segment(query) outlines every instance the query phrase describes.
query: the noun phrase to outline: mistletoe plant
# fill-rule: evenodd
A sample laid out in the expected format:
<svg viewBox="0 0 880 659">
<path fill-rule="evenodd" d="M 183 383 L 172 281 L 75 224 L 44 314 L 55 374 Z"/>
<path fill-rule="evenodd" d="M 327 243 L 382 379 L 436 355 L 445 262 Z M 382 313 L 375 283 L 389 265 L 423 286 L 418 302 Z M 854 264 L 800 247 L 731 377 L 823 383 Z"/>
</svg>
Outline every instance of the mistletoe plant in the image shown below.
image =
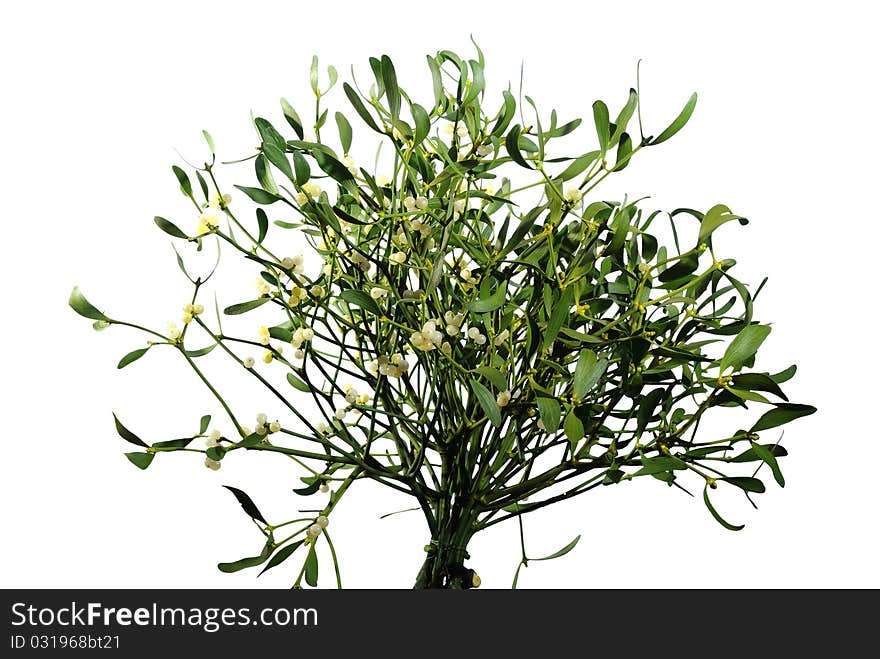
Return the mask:
<svg viewBox="0 0 880 659">
<path fill-rule="evenodd" d="M 120 436 L 141 449 L 125 455 L 143 470 L 161 453 L 202 453 L 210 470 L 246 451 L 274 452 L 305 471 L 298 495 L 322 497 L 319 513 L 270 524 L 244 491 L 229 488 L 266 538 L 259 555 L 218 566 L 226 572 L 262 565 L 265 572 L 298 554 L 294 586 L 317 585 L 319 556 L 339 567 L 327 527 L 330 515 L 353 484 L 367 478 L 411 497 L 425 519 L 430 538 L 416 588 L 469 588 L 480 579 L 466 564 L 468 543 L 477 532 L 508 520 L 599 488 L 647 476 L 685 491 L 694 480 L 711 515 L 728 530 L 743 528 L 723 520 L 708 496 L 715 487 L 735 488 L 749 497 L 766 489 L 756 472 L 766 463 L 779 486 L 785 485 L 777 460 L 787 451 L 761 434 L 816 410 L 789 402 L 779 385 L 793 376 L 794 366 L 774 375 L 754 369 L 755 354 L 771 328 L 753 321 L 753 293 L 731 273 L 736 262 L 718 254 L 714 233 L 723 225 L 748 222 L 721 204 L 705 210 L 644 211 L 635 200 L 598 200 L 593 191 L 607 176 L 624 169 L 641 150 L 663 143 L 681 130 L 695 109 L 696 94 L 668 127 L 652 137 L 643 131 L 638 90 L 632 89 L 614 118 L 603 101 L 592 104 L 591 150 L 575 147 L 582 119 L 564 122 L 503 90 L 499 108 L 486 111 L 483 53 L 468 61 L 447 50 L 427 58 L 434 98 L 419 103 L 401 87 L 389 57 L 369 59 L 374 80 L 366 91 L 346 82 L 342 87 L 349 111 L 384 148 L 371 172 L 350 155 L 354 129 L 344 113 L 334 112 L 335 128 L 323 103 L 339 77 L 331 66 L 323 89 L 316 58 L 310 67 L 315 117 L 308 126 L 290 103 L 281 100 L 287 135 L 265 118 L 254 118 L 257 153 L 236 162 L 253 167 L 256 183 L 227 187 L 210 134 L 204 133 L 211 158 L 192 172 L 172 167 L 193 218 L 178 224 L 156 216 L 157 226 L 190 251 L 216 246 L 241 257 L 258 278 L 256 297 L 224 307 L 206 295 L 211 275 L 192 277 L 179 250 L 176 261 L 191 283 L 181 322 L 160 330 L 106 316 L 74 289 L 69 304 L 99 330 L 116 324 L 144 331 L 150 341 L 118 362 L 121 369 L 155 349 L 174 350 L 216 399 L 229 421 L 214 431 L 206 414 L 196 435 L 148 444 L 114 418 Z M 209 354 L 229 360 L 287 410 L 283 419 L 259 415 L 252 429 L 198 363 Z M 698 438 L 700 419 L 709 411 L 754 405 L 770 405 L 749 427 Z M 312 272 L 305 257 L 278 251 L 291 240 L 288 231 L 296 231 L 321 259 Z M 257 311 L 270 321 L 229 331 L 230 318 Z M 661 217 L 671 225 L 669 244 L 660 245 L 654 223 Z M 517 574 L 529 561 L 524 542 Z M 554 555 L 570 551 L 578 538 Z"/>
</svg>

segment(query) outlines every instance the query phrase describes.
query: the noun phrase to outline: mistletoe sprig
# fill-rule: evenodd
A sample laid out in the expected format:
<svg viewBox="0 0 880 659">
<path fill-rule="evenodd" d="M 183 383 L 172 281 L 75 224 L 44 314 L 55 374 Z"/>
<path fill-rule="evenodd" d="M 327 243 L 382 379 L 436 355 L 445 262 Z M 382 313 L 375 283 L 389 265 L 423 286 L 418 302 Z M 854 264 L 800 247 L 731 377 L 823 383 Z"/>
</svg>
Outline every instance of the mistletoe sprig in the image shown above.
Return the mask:
<svg viewBox="0 0 880 659">
<path fill-rule="evenodd" d="M 325 498 L 317 513 L 271 525 L 244 491 L 229 487 L 266 539 L 259 555 L 219 565 L 224 572 L 263 565 L 264 571 L 305 553 L 293 586 L 317 585 L 320 543 L 325 543 L 340 585 L 337 556 L 327 530 L 332 511 L 353 484 L 366 478 L 413 497 L 431 536 L 415 587 L 466 588 L 479 585 L 479 576 L 464 564 L 473 535 L 505 520 L 521 520 L 525 514 L 601 487 L 649 477 L 686 492 L 696 485 L 710 514 L 727 529 L 740 530 L 713 507 L 709 491 L 728 486 L 750 498 L 766 489 L 759 470 L 765 464 L 780 487 L 785 483 L 777 460 L 787 452 L 769 432 L 816 409 L 789 401 L 780 386 L 795 374 L 794 366 L 776 374 L 755 369 L 756 354 L 771 328 L 753 319 L 754 292 L 732 274 L 735 264 L 713 244 L 720 227 L 748 223 L 722 203 L 706 210 L 647 211 L 638 200 L 601 200 L 594 191 L 605 178 L 626 168 L 637 153 L 665 142 L 685 127 L 697 102 L 694 94 L 667 128 L 652 136 L 643 129 L 638 88 L 630 89 L 616 115 L 601 101 L 594 102 L 588 139 L 579 118 L 564 122 L 508 89 L 487 109 L 482 51 L 471 60 L 445 50 L 427 58 L 434 97 L 417 101 L 400 85 L 389 57 L 370 58 L 370 88 L 342 83 L 348 116 L 324 106 L 339 77 L 329 66 L 324 88 L 316 57 L 311 66 L 314 117 L 306 123 L 288 101 L 281 100 L 286 135 L 262 116 L 254 119 L 257 153 L 234 163 L 217 162 L 213 137 L 204 133 L 211 157 L 200 167 L 172 169 L 193 217 L 178 224 L 157 216 L 155 224 L 182 245 L 176 261 L 191 285 L 180 319 L 159 330 L 109 317 L 74 289 L 69 304 L 101 330 L 118 324 L 145 332 L 150 340 L 118 362 L 121 369 L 157 349 L 172 349 L 216 399 L 227 419 L 226 430 L 212 430 L 206 414 L 196 435 L 148 444 L 116 420 L 118 434 L 140 448 L 127 458 L 145 470 L 160 452 L 197 452 L 214 471 L 241 451 L 273 452 L 306 471 L 297 494 Z M 207 293 L 213 274 L 191 277 L 184 256 L 210 245 L 243 261 L 257 277 L 255 297 L 221 307 Z M 258 414 L 253 428 L 198 364 L 209 354 L 232 362 L 286 410 L 283 420 Z M 742 412 L 754 406 L 767 408 L 757 419 L 716 436 L 697 433 L 703 415 L 730 408 Z M 370 169 L 353 159 L 351 112 L 386 150 Z M 275 320 L 239 334 L 223 327 L 245 313 Z M 303 254 L 284 254 L 292 231 L 321 259 L 314 271 Z M 248 185 L 225 185 L 230 166 L 254 168 Z M 522 557 L 514 581 L 529 560 L 522 532 Z M 577 544 L 577 538 L 545 560 L 564 555 Z M 671 243 L 655 228 L 668 221 Z"/>
</svg>

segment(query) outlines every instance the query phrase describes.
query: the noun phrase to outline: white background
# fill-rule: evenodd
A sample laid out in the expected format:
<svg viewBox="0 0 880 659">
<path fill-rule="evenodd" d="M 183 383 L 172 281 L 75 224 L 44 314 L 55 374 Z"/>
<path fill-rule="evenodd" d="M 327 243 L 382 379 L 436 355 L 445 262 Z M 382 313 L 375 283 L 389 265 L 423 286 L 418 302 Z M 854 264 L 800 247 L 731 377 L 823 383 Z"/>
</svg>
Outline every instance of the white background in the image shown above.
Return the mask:
<svg viewBox="0 0 880 659">
<path fill-rule="evenodd" d="M 204 469 L 195 455 L 160 456 L 146 473 L 127 463 L 109 412 L 114 409 L 138 433 L 154 441 L 194 431 L 201 413 L 220 412 L 185 369 L 168 355 L 153 354 L 122 372 L 114 369 L 119 356 L 143 344 L 140 336 L 116 327 L 99 335 L 65 306 L 70 289 L 77 283 L 100 308 L 159 327 L 176 315 L 187 291 L 165 237 L 151 223 L 157 213 L 190 225 L 193 221 L 169 171 L 178 155 L 204 158 L 200 129 L 212 131 L 222 158 L 244 155 L 254 146 L 249 111 L 283 124 L 277 102 L 284 95 L 306 112 L 308 65 L 313 52 L 347 78 L 350 63 L 366 82 L 368 55 L 392 55 L 403 84 L 428 92 L 424 54 L 446 48 L 468 53 L 473 32 L 486 53 L 491 93 L 517 77 L 524 58 L 526 92 L 565 118 L 587 116 L 596 97 L 619 109 L 642 57 L 643 114 L 649 133 L 662 130 L 694 89 L 701 97 L 687 129 L 663 146 L 646 151 L 605 190 L 606 197 L 650 195 L 656 208 L 728 206 L 753 220 L 747 228 L 726 227 L 716 242 L 746 281 L 771 280 L 759 299 L 757 317 L 774 325 L 758 363 L 773 372 L 797 361 L 800 372 L 786 388 L 793 400 L 819 406 L 819 413 L 787 427 L 786 490 L 770 487 L 758 511 L 724 498 L 724 512 L 746 530 L 730 534 L 714 523 L 701 503 L 650 479 L 608 488 L 526 519 L 530 554 L 550 553 L 581 532 L 581 544 L 562 560 L 533 564 L 520 578 L 523 587 L 880 587 L 875 449 L 877 182 L 877 41 L 867 3 L 544 2 L 524 4 L 445 1 L 441 3 L 239 3 L 30 2 L 4 6 L 0 22 L 3 77 L 0 111 L 3 248 L 2 409 L 0 587 L 238 587 L 290 585 L 292 564 L 254 581 L 254 572 L 221 575 L 214 564 L 256 552 L 261 538 L 220 484 L 238 485 L 250 493 L 272 520 L 311 504 L 290 494 L 299 473 L 264 456 L 234 456 L 217 474 Z M 377 519 L 409 503 L 368 486 L 353 488 L 331 521 L 347 587 L 409 587 L 428 538 L 417 512 Z M 500 526 L 472 542 L 472 563 L 488 587 L 508 587 L 518 556 L 516 524 Z M 262 401 L 243 392 L 240 408 L 261 411 Z M 329 100 L 354 118 L 338 88 Z M 229 296 L 252 289 L 252 273 Z M 581 130 L 585 151 L 592 140 L 588 123 Z M 320 583 L 332 586 L 327 564 Z"/>
</svg>

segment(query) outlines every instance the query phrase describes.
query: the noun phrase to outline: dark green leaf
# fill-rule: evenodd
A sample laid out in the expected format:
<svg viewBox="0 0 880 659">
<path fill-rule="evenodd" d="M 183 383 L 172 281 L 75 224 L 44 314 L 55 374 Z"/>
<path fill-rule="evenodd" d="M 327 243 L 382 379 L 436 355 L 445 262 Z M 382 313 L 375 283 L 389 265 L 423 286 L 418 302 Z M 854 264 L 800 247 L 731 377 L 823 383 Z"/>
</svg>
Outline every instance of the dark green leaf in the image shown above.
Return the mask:
<svg viewBox="0 0 880 659">
<path fill-rule="evenodd" d="M 131 443 L 145 448 L 149 448 L 149 445 L 125 427 L 116 416 L 114 413 L 113 416 L 117 432 L 123 439 Z"/>
<path fill-rule="evenodd" d="M 262 151 L 266 158 L 276 167 L 289 179 L 294 179 L 293 170 L 284 149 L 285 147 L 280 149 L 272 143 L 264 142 L 262 146 Z M 269 191 L 275 193 L 274 189 Z"/>
<path fill-rule="evenodd" d="M 294 130 L 299 139 L 303 139 L 304 135 L 301 119 L 293 107 L 286 99 L 282 98 L 281 103 L 282 108 L 285 118 Z"/>
<path fill-rule="evenodd" d="M 430 120 L 427 111 L 419 104 L 414 103 L 410 106 L 413 117 L 415 127 L 413 140 L 416 145 L 420 144 L 428 135 L 430 128 Z"/>
<path fill-rule="evenodd" d="M 210 414 L 206 415 L 203 415 L 200 420 L 199 434 L 204 434 L 207 430 L 211 420 L 211 415 Z"/>
<path fill-rule="evenodd" d="M 346 289 L 341 292 L 339 296 L 351 305 L 359 307 L 376 315 L 381 316 L 382 312 L 377 303 L 365 292 L 353 289 Z"/>
<path fill-rule="evenodd" d="M 70 307 L 80 315 L 93 320 L 107 322 L 113 322 L 106 316 L 96 308 L 83 296 L 78 287 L 75 286 L 70 294 L 68 303 Z"/>
<path fill-rule="evenodd" d="M 335 180 L 341 183 L 352 180 L 354 176 L 349 169 L 333 156 L 322 151 L 315 150 L 312 154 L 316 162 L 321 169 Z"/>
<path fill-rule="evenodd" d="M 769 429 L 783 425 L 801 417 L 813 414 L 818 410 L 814 407 L 809 405 L 790 403 L 782 403 L 777 405 L 774 409 L 763 414 L 751 429 L 750 432 L 757 432 Z"/>
<path fill-rule="evenodd" d="M 172 169 L 180 185 L 181 192 L 186 196 L 192 198 L 192 186 L 188 175 L 179 167 L 175 165 Z"/>
<path fill-rule="evenodd" d="M 310 167 L 301 152 L 295 151 L 293 155 L 295 178 L 297 184 L 302 185 L 308 181 L 311 175 Z"/>
<path fill-rule="evenodd" d="M 392 62 L 387 55 L 383 55 L 381 59 L 381 71 L 390 113 L 394 121 L 399 118 L 401 103 L 400 93 L 398 87 L 396 73 Z"/>
<path fill-rule="evenodd" d="M 267 235 L 268 229 L 268 218 L 266 212 L 261 208 L 256 209 L 256 215 L 258 223 L 258 243 L 262 243 Z"/>
<path fill-rule="evenodd" d="M 343 83 L 343 88 L 346 95 L 352 105 L 363 121 L 373 130 L 379 133 L 385 133 L 378 126 L 376 122 L 364 105 L 356 90 L 347 83 Z"/>
<path fill-rule="evenodd" d="M 125 457 L 133 464 L 142 470 L 147 469 L 155 457 L 155 453 L 133 452 L 125 453 Z"/>
<path fill-rule="evenodd" d="M 223 486 L 233 494 L 245 512 L 252 518 L 268 525 L 268 523 L 250 497 L 246 493 L 239 489 L 231 486 Z"/>
<path fill-rule="evenodd" d="M 218 569 L 225 573 L 231 573 L 239 571 L 246 568 L 254 567 L 260 565 L 266 561 L 272 553 L 273 547 L 272 541 L 267 541 L 260 555 L 241 559 L 233 562 L 221 563 L 218 564 Z"/>
<path fill-rule="evenodd" d="M 214 343 L 209 345 L 204 348 L 193 350 L 189 350 L 185 351 L 186 355 L 191 358 L 197 358 L 208 354 L 215 349 L 218 344 Z"/>
<path fill-rule="evenodd" d="M 762 373 L 741 373 L 734 376 L 732 381 L 733 387 L 741 390 L 758 391 L 764 391 L 769 392 L 787 401 L 787 397 L 777 383 L 769 375 Z"/>
<path fill-rule="evenodd" d="M 266 191 L 261 188 L 257 188 L 244 186 L 235 185 L 235 187 L 245 193 L 250 199 L 259 204 L 268 205 L 280 200 L 281 197 Z"/>
<path fill-rule="evenodd" d="M 262 297 L 257 299 L 232 305 L 224 309 L 224 315 L 239 315 L 257 308 L 268 302 L 270 298 L 266 297 Z"/>
<path fill-rule="evenodd" d="M 286 146 L 286 141 L 268 120 L 258 117 L 253 121 L 263 143 L 272 145 L 278 152 L 284 153 Z"/>
<path fill-rule="evenodd" d="M 704 488 L 703 498 L 706 506 L 716 521 L 725 528 L 732 531 L 738 531 L 744 528 L 744 525 L 733 525 L 722 518 L 711 503 L 708 494 L 708 482 Z"/>
<path fill-rule="evenodd" d="M 731 462 L 737 463 L 750 462 L 762 460 L 762 458 L 753 448 L 749 448 L 742 453 L 732 458 Z M 783 457 L 789 454 L 783 446 L 769 444 L 765 444 L 761 446 L 774 457 Z"/>
<path fill-rule="evenodd" d="M 282 563 L 287 559 L 303 544 L 304 540 L 299 540 L 285 546 L 278 550 L 272 558 L 261 571 L 258 576 Z"/>
<path fill-rule="evenodd" d="M 119 362 L 117 366 L 118 369 L 121 369 L 135 361 L 139 359 L 149 351 L 149 347 L 146 348 L 138 349 L 131 352 L 125 355 Z"/>
<path fill-rule="evenodd" d="M 166 219 L 158 216 L 157 215 L 154 219 L 155 224 L 164 232 L 176 238 L 187 239 L 188 237 L 185 233 L 174 224 Z"/>
<path fill-rule="evenodd" d="M 718 479 L 727 482 L 747 492 L 758 493 L 762 493 L 766 491 L 766 488 L 761 480 L 753 477 L 725 477 Z"/>
<path fill-rule="evenodd" d="M 505 140 L 505 146 L 512 160 L 521 166 L 528 169 L 532 169 L 531 165 L 526 161 L 521 152 L 519 146 L 519 141 L 521 128 L 519 125 L 515 125 L 508 134 Z"/>
</svg>

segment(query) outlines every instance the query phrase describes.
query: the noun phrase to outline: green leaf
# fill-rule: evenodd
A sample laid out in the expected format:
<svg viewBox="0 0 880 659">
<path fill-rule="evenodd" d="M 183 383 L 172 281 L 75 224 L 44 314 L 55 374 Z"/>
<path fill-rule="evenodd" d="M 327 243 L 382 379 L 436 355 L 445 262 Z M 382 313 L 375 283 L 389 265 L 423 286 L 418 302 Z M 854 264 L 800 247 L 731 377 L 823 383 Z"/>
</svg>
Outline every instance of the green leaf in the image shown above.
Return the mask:
<svg viewBox="0 0 880 659">
<path fill-rule="evenodd" d="M 686 276 L 692 273 L 698 268 L 699 262 L 698 255 L 690 254 L 680 258 L 675 264 L 663 271 L 658 276 L 659 281 L 664 282 L 672 281 Z"/>
<path fill-rule="evenodd" d="M 492 311 L 502 306 L 506 300 L 507 288 L 506 280 L 493 294 L 488 297 L 469 302 L 465 305 L 468 310 L 474 313 L 484 313 Z"/>
<path fill-rule="evenodd" d="M 209 413 L 208 415 L 203 415 L 200 420 L 199 434 L 204 434 L 207 430 L 210 423 L 212 417 Z"/>
<path fill-rule="evenodd" d="M 171 167 L 179 183 L 181 191 L 186 197 L 192 198 L 193 195 L 191 182 L 186 172 L 176 165 Z"/>
<path fill-rule="evenodd" d="M 236 188 L 243 192 L 253 201 L 259 204 L 269 205 L 280 200 L 281 197 L 266 191 L 261 188 L 250 187 L 246 186 L 235 185 Z"/>
<path fill-rule="evenodd" d="M 711 234 L 718 228 L 725 223 L 737 219 L 742 226 L 748 224 L 748 220 L 741 216 L 733 214 L 727 206 L 720 204 L 714 206 L 707 211 L 701 222 L 698 240 L 698 244 L 705 243 Z"/>
<path fill-rule="evenodd" d="M 347 154 L 350 150 L 353 136 L 351 125 L 342 113 L 336 111 L 335 117 L 342 147 L 343 154 Z"/>
<path fill-rule="evenodd" d="M 585 430 L 583 423 L 579 416 L 572 410 L 567 415 L 563 424 L 563 430 L 566 436 L 573 448 L 584 436 Z"/>
<path fill-rule="evenodd" d="M 282 153 L 286 150 L 286 141 L 283 136 L 279 133 L 269 121 L 263 118 L 259 117 L 254 120 L 255 126 L 260 136 L 261 140 L 264 144 L 270 144 Z"/>
<path fill-rule="evenodd" d="M 303 543 L 303 540 L 299 540 L 283 547 L 277 552 L 261 571 L 257 576 L 259 576 L 288 559 Z"/>
<path fill-rule="evenodd" d="M 163 231 L 173 237 L 183 239 L 188 239 L 188 237 L 181 229 L 171 222 L 164 218 L 157 216 L 154 219 L 155 224 Z"/>
<path fill-rule="evenodd" d="M 791 366 L 778 373 L 769 376 L 772 380 L 778 384 L 784 383 L 791 379 L 795 374 L 797 370 L 797 365 L 791 365 Z"/>
<path fill-rule="evenodd" d="M 307 584 L 313 587 L 317 586 L 319 570 L 319 566 L 314 541 L 310 546 L 308 555 L 307 555 L 304 574 Z"/>
<path fill-rule="evenodd" d="M 285 98 L 281 98 L 281 104 L 283 113 L 289 125 L 293 128 L 299 139 L 303 139 L 304 135 L 302 124 L 302 122 L 298 114 L 289 102 Z"/>
<path fill-rule="evenodd" d="M 361 118 L 370 128 L 376 132 L 384 134 L 384 131 L 380 129 L 372 116 L 366 108 L 356 90 L 347 83 L 343 83 L 343 90 L 352 105 Z"/>
<path fill-rule="evenodd" d="M 303 381 L 292 373 L 288 373 L 286 377 L 289 384 L 300 391 L 307 393 L 311 391 L 311 388 Z"/>
<path fill-rule="evenodd" d="M 259 244 L 263 242 L 268 232 L 268 218 L 265 212 L 261 207 L 256 210 L 256 215 L 258 223 L 258 238 L 257 243 Z"/>
<path fill-rule="evenodd" d="M 563 182 L 574 178 L 583 172 L 594 162 L 600 157 L 600 151 L 592 151 L 579 157 L 572 161 L 560 175 L 560 177 Z"/>
<path fill-rule="evenodd" d="M 113 416 L 117 432 L 122 438 L 130 443 L 149 449 L 149 445 L 136 435 L 125 427 L 116 416 L 114 412 Z"/>
<path fill-rule="evenodd" d="M 676 470 L 686 469 L 686 463 L 680 459 L 672 456 L 661 456 L 650 458 L 642 455 L 640 459 L 643 467 L 633 474 L 633 478 L 646 475 L 653 475 Z"/>
<path fill-rule="evenodd" d="M 322 151 L 316 150 L 311 154 L 320 168 L 335 180 L 341 183 L 352 180 L 354 177 L 350 170 L 346 167 L 338 160 L 333 156 Z"/>
<path fill-rule="evenodd" d="M 543 346 L 546 350 L 556 339 L 562 326 L 571 317 L 571 308 L 572 288 L 567 288 L 563 292 L 559 300 L 554 307 L 548 321 L 546 330 L 544 334 Z"/>
<path fill-rule="evenodd" d="M 722 372 L 729 368 L 738 369 L 753 357 L 760 346 L 770 333 L 771 327 L 762 325 L 752 324 L 745 327 L 741 330 L 729 345 L 720 363 L 720 368 Z"/>
<path fill-rule="evenodd" d="M 293 170 L 284 150 L 269 142 L 262 143 L 262 151 L 266 158 L 289 179 L 294 179 Z"/>
<path fill-rule="evenodd" d="M 622 139 L 628 124 L 637 106 L 638 100 L 638 96 L 636 90 L 631 88 L 629 94 L 627 101 L 615 120 L 615 130 L 610 140 L 611 144 L 615 144 Z"/>
<path fill-rule="evenodd" d="M 319 91 L 318 82 L 318 59 L 317 55 L 313 55 L 311 62 L 309 79 L 311 88 L 314 94 L 317 95 Z"/>
<path fill-rule="evenodd" d="M 547 556 L 539 558 L 529 558 L 528 561 L 543 561 L 555 559 L 563 556 L 570 552 L 578 543 L 581 537 L 580 534 L 569 543 L 561 549 Z"/>
<path fill-rule="evenodd" d="M 308 181 L 311 175 L 310 167 L 301 152 L 295 151 L 293 155 L 295 178 L 297 184 L 302 185 Z"/>
<path fill-rule="evenodd" d="M 758 493 L 762 493 L 766 491 L 764 483 L 759 479 L 752 477 L 723 477 L 718 479 L 729 483 L 747 492 Z"/>
<path fill-rule="evenodd" d="M 785 487 L 785 481 L 777 461 L 773 453 L 762 445 L 752 441 L 751 444 L 752 449 L 760 459 L 764 461 L 770 468 L 777 483 L 781 487 Z"/>
<path fill-rule="evenodd" d="M 725 528 L 732 531 L 738 531 L 744 528 L 744 525 L 734 525 L 723 519 L 715 509 L 710 500 L 708 494 L 708 483 L 704 486 L 703 499 L 705 504 L 715 520 Z"/>
<path fill-rule="evenodd" d="M 143 470 L 148 468 L 155 457 L 155 453 L 135 452 L 131 452 L 129 453 L 125 453 L 125 457 L 133 464 Z"/>
<path fill-rule="evenodd" d="M 691 117 L 697 101 L 697 94 L 694 92 L 685 105 L 682 111 L 672 123 L 656 137 L 650 140 L 651 145 L 659 144 L 669 139 L 682 129 Z"/>
<path fill-rule="evenodd" d="M 202 133 L 212 155 L 215 154 L 215 146 L 214 141 L 212 137 L 208 131 L 202 129 Z"/>
<path fill-rule="evenodd" d="M 382 316 L 382 312 L 375 300 L 363 291 L 352 289 L 345 289 L 338 296 L 351 305 L 357 306 L 378 316 Z"/>
<path fill-rule="evenodd" d="M 257 299 L 232 305 L 224 309 L 224 315 L 239 315 L 257 308 L 268 302 L 271 299 L 267 297 L 262 297 Z"/>
<path fill-rule="evenodd" d="M 501 391 L 506 390 L 508 385 L 507 379 L 505 375 L 501 373 L 498 369 L 490 366 L 483 366 L 474 370 L 488 380 L 495 388 Z"/>
<path fill-rule="evenodd" d="M 521 128 L 519 125 L 515 125 L 510 131 L 506 137 L 505 142 L 505 147 L 513 161 L 522 167 L 529 169 L 532 169 L 531 165 L 526 161 L 521 152 L 519 146 L 519 141 Z"/>
<path fill-rule="evenodd" d="M 266 561 L 272 553 L 273 545 L 271 541 L 267 541 L 260 555 L 241 559 L 233 562 L 219 563 L 217 568 L 224 573 L 233 573 L 248 568 L 260 565 Z"/>
<path fill-rule="evenodd" d="M 737 389 L 742 389 L 752 391 L 764 391 L 769 392 L 787 401 L 787 397 L 774 379 L 770 376 L 764 373 L 741 373 L 734 376 L 732 380 L 732 385 Z"/>
<path fill-rule="evenodd" d="M 623 133 L 619 141 L 616 157 L 616 164 L 612 171 L 618 172 L 623 170 L 628 165 L 632 151 L 632 141 L 628 133 Z"/>
<path fill-rule="evenodd" d="M 75 312 L 82 316 L 93 320 L 111 323 L 111 319 L 106 316 L 90 303 L 83 295 L 76 285 L 69 296 L 68 304 Z"/>
<path fill-rule="evenodd" d="M 601 153 L 605 153 L 608 149 L 610 138 L 610 127 L 609 112 L 606 104 L 599 99 L 592 104 L 594 121 L 599 143 Z"/>
<path fill-rule="evenodd" d="M 195 439 L 192 437 L 187 438 L 181 438 L 153 443 L 152 448 L 161 451 L 167 451 L 184 448 L 190 444 Z"/>
<path fill-rule="evenodd" d="M 470 379 L 470 385 L 480 406 L 493 426 L 498 427 L 502 424 L 501 412 L 496 400 L 490 391 L 476 379 Z"/>
<path fill-rule="evenodd" d="M 189 350 L 185 351 L 186 355 L 191 358 L 197 358 L 208 354 L 215 349 L 218 344 L 214 343 L 209 345 L 204 348 L 193 350 Z"/>
<path fill-rule="evenodd" d="M 757 432 L 769 429 L 783 425 L 801 417 L 813 414 L 818 409 L 810 405 L 797 404 L 793 403 L 782 403 L 776 405 L 775 409 L 768 411 L 762 415 L 751 429 L 750 432 Z"/>
<path fill-rule="evenodd" d="M 429 116 L 425 108 L 418 104 L 412 102 L 411 110 L 415 127 L 413 140 L 415 145 L 419 144 L 428 136 L 430 129 L 430 121 Z"/>
<path fill-rule="evenodd" d="M 560 426 L 561 416 L 561 408 L 558 401 L 554 398 L 538 396 L 537 401 L 539 416 L 547 432 L 551 434 L 557 432 Z"/>
<path fill-rule="evenodd" d="M 757 461 L 762 459 L 753 448 L 749 448 L 740 454 L 732 458 L 731 462 L 736 463 L 740 463 Z M 761 445 L 765 450 L 775 457 L 783 457 L 789 454 L 783 446 L 769 444 L 765 444 Z"/>
<path fill-rule="evenodd" d="M 395 69 L 393 63 L 387 55 L 383 55 L 381 59 L 381 68 L 382 78 L 385 89 L 385 94 L 387 99 L 392 120 L 397 120 L 400 114 L 401 100 Z"/>
<path fill-rule="evenodd" d="M 262 522 L 268 526 L 268 523 L 250 497 L 246 493 L 239 489 L 231 486 L 222 486 L 233 494 L 243 509 L 251 518 Z"/>
<path fill-rule="evenodd" d="M 596 386 L 608 367 L 608 361 L 606 357 L 598 358 L 592 350 L 588 349 L 583 349 L 579 355 L 577 364 L 573 380 L 573 394 L 575 398 L 579 400 L 583 398 L 586 393 Z"/>
<path fill-rule="evenodd" d="M 723 387 L 729 392 L 743 400 L 770 404 L 771 401 L 761 394 L 747 390 L 742 390 L 728 386 Z"/>
<path fill-rule="evenodd" d="M 654 414 L 655 409 L 664 396 L 664 389 L 655 389 L 644 396 L 639 406 L 637 414 L 637 427 L 636 434 L 639 435 L 644 431 Z"/>
<path fill-rule="evenodd" d="M 139 359 L 146 354 L 149 349 L 149 347 L 146 348 L 138 349 L 128 353 L 120 360 L 117 366 L 119 370 Z"/>
</svg>

